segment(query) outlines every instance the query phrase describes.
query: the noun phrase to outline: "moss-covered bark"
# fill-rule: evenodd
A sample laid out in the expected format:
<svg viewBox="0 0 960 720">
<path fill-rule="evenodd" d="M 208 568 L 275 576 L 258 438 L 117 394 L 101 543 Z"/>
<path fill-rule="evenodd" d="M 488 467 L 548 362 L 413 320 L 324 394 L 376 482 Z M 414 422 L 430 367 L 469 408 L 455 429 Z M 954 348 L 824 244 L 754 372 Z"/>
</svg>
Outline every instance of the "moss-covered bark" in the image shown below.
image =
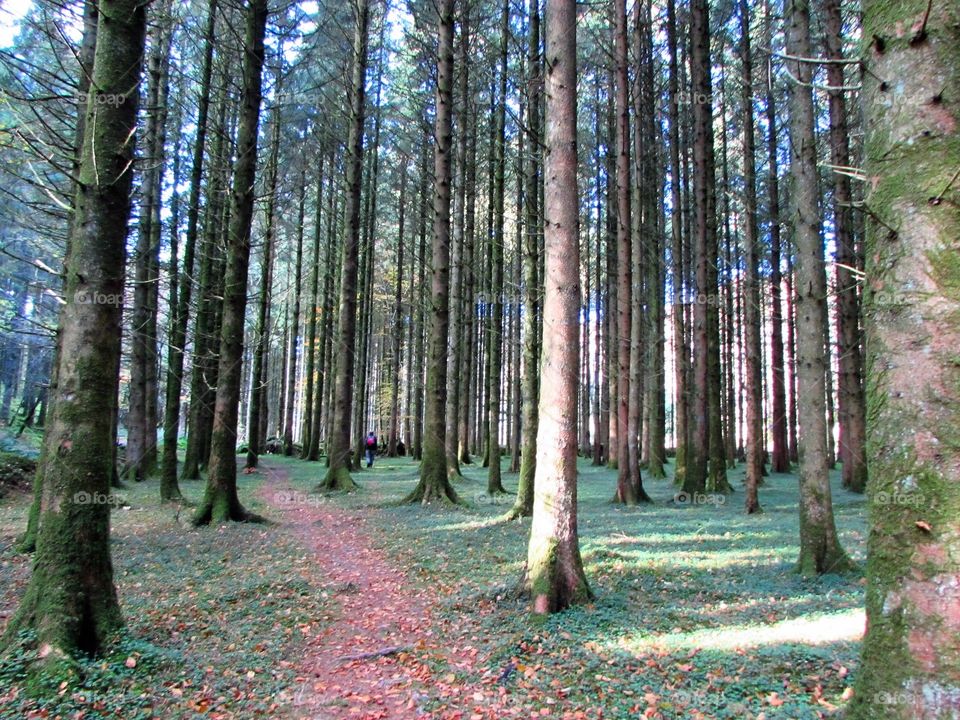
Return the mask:
<svg viewBox="0 0 960 720">
<path fill-rule="evenodd" d="M 576 2 L 572 0 L 548 0 L 545 11 L 546 59 L 545 91 L 546 103 L 544 221 L 545 276 L 543 352 L 541 358 L 542 386 L 552 388 L 549 394 L 541 393 L 540 401 L 534 507 L 524 586 L 530 594 L 534 614 L 552 613 L 592 598 L 580 557 L 577 524 L 577 430 L 579 371 L 580 299 L 576 127 Z"/>
<path fill-rule="evenodd" d="M 96 89 L 88 100 L 69 248 L 65 261 L 65 302 L 60 314 L 56 385 L 50 389 L 51 404 L 37 479 L 39 499 L 36 551 L 30 583 L 5 637 L 9 641 L 22 629 L 33 628 L 52 659 L 99 650 L 110 635 L 123 624 L 113 580 L 109 544 L 110 485 L 113 455 L 113 420 L 116 415 L 121 312 L 124 282 L 125 246 L 132 182 L 131 165 L 146 27 L 145 6 L 135 0 L 102 0 L 99 4 L 99 23 L 91 86 Z"/>
<path fill-rule="evenodd" d="M 960 377 L 957 360 L 960 337 L 960 266 L 957 250 L 960 233 L 960 130 L 960 105 L 955 90 L 960 84 L 960 16 L 952 0 L 870 0 L 864 4 L 864 53 L 870 69 L 865 78 L 867 205 L 865 322 L 866 326 L 870 529 L 867 566 L 867 630 L 862 649 L 862 664 L 847 715 L 851 720 L 882 718 L 893 720 L 954 718 L 960 716 L 960 436 Z"/>
<path fill-rule="evenodd" d="M 236 446 L 243 349 L 244 326 L 256 171 L 262 71 L 264 59 L 264 39 L 268 9 L 267 0 L 251 0 L 246 13 L 245 48 L 243 70 L 243 91 L 229 226 L 222 320 L 219 344 L 220 352 L 208 475 L 204 498 L 193 518 L 194 525 L 230 521 L 251 521 L 261 519 L 246 511 L 239 502 L 236 483 Z"/>
</svg>

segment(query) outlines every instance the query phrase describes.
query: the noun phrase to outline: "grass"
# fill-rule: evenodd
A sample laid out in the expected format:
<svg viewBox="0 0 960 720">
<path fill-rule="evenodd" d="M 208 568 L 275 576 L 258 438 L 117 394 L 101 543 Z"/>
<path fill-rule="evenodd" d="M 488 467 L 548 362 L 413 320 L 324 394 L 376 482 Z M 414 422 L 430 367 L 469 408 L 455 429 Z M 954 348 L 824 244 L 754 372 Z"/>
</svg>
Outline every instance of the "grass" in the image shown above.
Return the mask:
<svg viewBox="0 0 960 720">
<path fill-rule="evenodd" d="M 625 508 L 611 504 L 616 473 L 581 460 L 579 488 L 581 550 L 596 601 L 537 624 L 510 592 L 522 574 L 529 521 L 495 523 L 513 499 L 486 497 L 486 470 L 467 465 L 456 490 L 473 505 L 467 509 L 394 506 L 416 483 L 417 468 L 413 461 L 380 459 L 372 470 L 354 474 L 362 490 L 336 500 L 346 505 L 367 507 L 381 531 L 381 546 L 424 583 L 437 585 L 441 631 L 485 658 L 487 680 L 508 673 L 509 710 L 583 713 L 582 717 L 737 718 L 813 718 L 829 715 L 844 703 L 857 661 L 863 624 L 863 583 L 859 574 L 806 580 L 791 572 L 798 553 L 797 476 L 772 474 L 760 491 L 764 514 L 743 514 L 742 467 L 729 472 L 736 494 L 712 504 L 680 505 L 670 502 L 676 490 L 669 480 L 644 481 L 656 505 Z M 841 543 L 862 565 L 865 549 L 865 507 L 863 497 L 842 490 L 836 472 L 833 478 L 834 507 Z M 289 468 L 296 488 L 309 488 L 314 471 L 295 462 Z M 515 486 L 516 475 L 503 474 L 509 490 Z M 434 711 L 443 711 L 443 699 L 436 699 Z"/>
<path fill-rule="evenodd" d="M 27 667 L 35 652 L 26 637 L 24 647 L 0 661 L 0 718 L 60 717 L 65 718 L 228 718 L 282 717 L 281 706 L 298 685 L 295 660 L 307 637 L 318 632 L 335 608 L 335 599 L 318 587 L 310 559 L 281 526 L 228 525 L 212 529 L 192 529 L 189 525 L 190 509 L 159 505 L 156 481 L 116 491 L 129 505 L 112 514 L 112 542 L 115 579 L 127 626 L 105 657 L 83 661 L 79 678 L 42 677 L 38 683 L 28 680 Z M 29 558 L 14 553 L 13 542 L 25 523 L 28 496 L 0 504 L 0 619 L 12 612 L 29 576 Z M 252 493 L 263 476 L 240 476 L 240 492 L 247 506 L 257 513 L 264 510 Z M 195 502 L 203 495 L 201 483 L 182 483 L 185 494 Z"/>
<path fill-rule="evenodd" d="M 611 504 L 615 473 L 582 461 L 579 487 L 581 548 L 595 602 L 537 622 L 512 592 L 522 573 L 529 521 L 495 522 L 514 498 L 488 498 L 484 469 L 468 465 L 456 491 L 470 503 L 468 508 L 397 506 L 417 481 L 417 465 L 408 459 L 379 459 L 373 469 L 354 473 L 360 491 L 332 496 L 323 502 L 364 511 L 377 531 L 377 542 L 417 587 L 434 589 L 433 634 L 441 650 L 421 655 L 436 680 L 422 701 L 433 718 L 453 717 L 467 687 L 480 717 L 679 718 L 813 718 L 831 715 L 843 704 L 855 671 L 862 627 L 863 586 L 858 574 L 806 580 L 791 572 L 798 553 L 797 482 L 794 475 L 772 475 L 760 492 L 763 515 L 743 515 L 742 468 L 729 472 L 737 492 L 722 504 L 680 505 L 670 503 L 675 487 L 667 480 L 644 482 L 656 504 L 628 509 Z M 59 717 L 107 718 L 290 717 L 290 698 L 301 682 L 294 667 L 306 640 L 336 616 L 336 592 L 326 592 L 310 558 L 282 525 L 233 525 L 195 530 L 188 526 L 189 511 L 159 505 L 155 480 L 120 491 L 130 505 L 113 513 L 113 564 L 127 627 L 107 657 L 86 661 L 82 679 L 52 680 L 31 698 L 24 675 L 28 655 L 13 653 L 0 662 L 0 718 Z M 0 622 L 12 611 L 28 577 L 29 561 L 11 548 L 25 521 L 28 497 L 21 495 L 0 501 Z M 865 500 L 841 489 L 835 477 L 834 504 L 841 541 L 853 558 L 864 561 Z M 307 498 L 324 471 L 321 464 L 271 457 L 266 462 L 286 467 L 298 497 Z M 241 501 L 254 512 L 270 514 L 254 497 L 263 474 L 239 477 Z M 200 483 L 182 483 L 189 499 L 200 500 Z M 514 489 L 517 476 L 503 473 L 508 489 Z"/>
</svg>

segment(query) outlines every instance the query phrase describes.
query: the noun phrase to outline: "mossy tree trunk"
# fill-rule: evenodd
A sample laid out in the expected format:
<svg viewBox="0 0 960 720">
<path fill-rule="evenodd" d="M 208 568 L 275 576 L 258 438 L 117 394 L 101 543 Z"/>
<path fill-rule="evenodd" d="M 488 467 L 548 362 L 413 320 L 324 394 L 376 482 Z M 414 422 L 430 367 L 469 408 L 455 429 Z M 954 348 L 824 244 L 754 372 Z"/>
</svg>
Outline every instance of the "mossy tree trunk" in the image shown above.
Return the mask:
<svg viewBox="0 0 960 720">
<path fill-rule="evenodd" d="M 960 107 L 955 90 L 960 84 L 960 35 L 956 4 L 950 0 L 887 2 L 864 2 L 864 54 L 870 71 L 864 75 L 867 189 L 866 286 L 864 305 L 866 322 L 870 533 L 868 543 L 866 606 L 867 628 L 854 693 L 846 716 L 852 720 L 936 720 L 960 716 L 960 444 L 960 378 L 956 355 L 960 342 L 960 264 L 956 250 L 960 229 L 960 130 L 957 123 Z"/>
<path fill-rule="evenodd" d="M 35 628 L 40 643 L 52 647 L 52 661 L 81 652 L 97 652 L 123 622 L 114 584 L 109 543 L 110 494 L 113 454 L 113 420 L 116 415 L 126 235 L 131 204 L 133 139 L 136 122 L 146 25 L 145 6 L 138 0 L 101 0 L 90 95 L 88 99 L 68 253 L 65 259 L 64 304 L 60 312 L 58 357 L 38 476 L 40 500 L 38 534 L 32 576 L 18 610 L 7 629 L 6 640 L 12 640 L 20 629 Z"/>
<path fill-rule="evenodd" d="M 250 248 L 251 225 L 253 216 L 265 30 L 268 12 L 268 0 L 251 0 L 246 13 L 241 111 L 227 240 L 227 261 L 225 275 L 220 340 L 219 366 L 211 441 L 210 461 L 204 497 L 193 519 L 194 525 L 260 519 L 243 509 L 237 494 L 237 432 L 243 352 L 243 344 Z"/>
<path fill-rule="evenodd" d="M 552 392 L 540 396 L 534 507 L 524 587 L 530 591 L 533 613 L 540 614 L 556 612 L 592 597 L 582 566 L 577 529 L 577 414 L 579 377 L 580 293 L 579 252 L 579 205 L 577 185 L 576 108 L 576 3 L 572 0 L 547 0 L 545 12 L 546 63 L 545 84 L 544 238 L 545 258 L 544 328 L 541 361 L 541 384 Z"/>
<path fill-rule="evenodd" d="M 449 297 L 449 253 L 450 249 L 452 104 L 453 94 L 453 45 L 454 27 L 453 0 L 439 0 L 437 4 L 438 51 L 434 161 L 434 230 L 432 246 L 431 318 L 427 364 L 421 464 L 418 486 L 406 497 L 405 502 L 428 504 L 433 501 L 460 503 L 459 499 L 448 478 L 445 444 L 445 416 Z"/>
<path fill-rule="evenodd" d="M 351 424 L 354 394 L 354 380 L 356 357 L 357 293 L 361 223 L 361 195 L 363 164 L 363 132 L 365 113 L 365 90 L 368 55 L 369 0 L 356 0 L 353 6 L 354 27 L 352 73 L 350 96 L 350 120 L 345 173 L 346 194 L 345 227 L 340 286 L 338 334 L 335 347 L 336 369 L 332 425 L 329 429 L 328 465 L 327 474 L 317 489 L 331 491 L 348 491 L 356 487 L 350 474 L 351 458 Z"/>
<path fill-rule="evenodd" d="M 788 67 L 795 80 L 791 85 L 790 96 L 791 170 L 794 184 L 791 207 L 791 224 L 795 228 L 796 260 L 796 317 L 797 389 L 803 400 L 798 405 L 800 433 L 800 554 L 796 569 L 804 576 L 848 570 L 852 564 L 840 546 L 834 521 L 828 471 L 825 374 L 827 370 L 823 329 L 823 306 L 826 301 L 826 280 L 818 204 L 816 143 L 814 131 L 814 111 L 811 90 L 812 66 L 809 62 L 789 61 Z M 809 0 L 788 0 L 786 54 L 796 58 L 811 58 Z"/>
<path fill-rule="evenodd" d="M 95 52 L 98 22 L 98 3 L 94 0 L 85 0 L 83 12 L 83 36 L 78 54 L 79 70 L 77 80 L 77 90 L 79 95 L 88 94 Z M 43 476 L 39 471 L 34 476 L 33 489 L 33 501 L 29 510 L 26 530 L 18 540 L 16 547 L 19 552 L 30 553 L 36 549 L 36 545 L 42 497 L 42 482 Z M 86 119 L 84 113 L 79 113 L 74 131 L 74 154 L 73 169 L 75 177 L 79 176 L 79 170 L 82 159 Z M 57 386 L 56 373 L 59 363 L 57 359 L 61 353 L 62 337 L 58 334 L 55 339 L 54 357 L 51 364 L 50 389 Z M 72 233 L 72 225 L 75 221 L 75 214 L 71 214 L 67 237 L 68 242 L 64 256 L 69 256 L 69 244 Z"/>
</svg>

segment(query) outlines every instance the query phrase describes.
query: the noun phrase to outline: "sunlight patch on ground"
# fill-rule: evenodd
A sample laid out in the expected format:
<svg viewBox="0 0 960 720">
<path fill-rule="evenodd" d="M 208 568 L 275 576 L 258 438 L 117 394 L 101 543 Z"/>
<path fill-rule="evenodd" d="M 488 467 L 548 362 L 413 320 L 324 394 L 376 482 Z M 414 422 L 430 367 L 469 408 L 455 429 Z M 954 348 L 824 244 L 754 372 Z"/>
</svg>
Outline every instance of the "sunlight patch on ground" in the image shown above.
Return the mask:
<svg viewBox="0 0 960 720">
<path fill-rule="evenodd" d="M 655 636 L 636 636 L 622 638 L 617 644 L 619 648 L 635 654 L 654 649 L 711 649 L 733 651 L 737 649 L 785 643 L 820 645 L 840 641 L 858 640 L 862 638 L 865 626 L 865 612 L 861 609 L 854 609 L 840 613 L 820 615 L 808 615 L 767 625 L 744 625 L 702 630 L 686 633 L 681 632 Z"/>
</svg>

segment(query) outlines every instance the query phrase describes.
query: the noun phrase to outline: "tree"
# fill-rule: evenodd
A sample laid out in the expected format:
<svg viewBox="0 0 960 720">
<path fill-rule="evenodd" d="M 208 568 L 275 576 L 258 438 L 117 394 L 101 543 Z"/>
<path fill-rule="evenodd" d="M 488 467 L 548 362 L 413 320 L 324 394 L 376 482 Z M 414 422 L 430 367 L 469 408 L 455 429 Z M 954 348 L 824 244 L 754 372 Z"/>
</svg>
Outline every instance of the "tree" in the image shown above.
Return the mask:
<svg viewBox="0 0 960 720">
<path fill-rule="evenodd" d="M 61 662 L 80 652 L 95 653 L 123 622 L 114 584 L 109 546 L 110 484 L 114 447 L 113 426 L 116 410 L 126 235 L 131 205 L 133 136 L 136 126 L 146 26 L 145 6 L 137 0 L 99 0 L 99 21 L 90 90 L 86 102 L 84 127 L 68 253 L 65 259 L 65 303 L 60 312 L 56 384 L 50 391 L 52 406 L 47 422 L 38 474 L 40 505 L 36 551 L 31 579 L 17 613 L 8 626 L 5 638 L 10 642 L 21 629 L 35 628 L 40 643 L 51 647 L 48 662 Z"/>
<path fill-rule="evenodd" d="M 762 369 L 761 346 L 761 315 L 759 281 L 759 233 L 757 219 L 757 206 L 752 68 L 749 7 L 746 0 L 740 0 L 740 50 L 742 66 L 742 106 L 743 124 L 742 135 L 745 225 L 743 242 L 746 250 L 746 269 L 744 281 L 744 323 L 746 375 L 745 379 L 746 403 L 746 488 L 745 509 L 748 514 L 761 511 L 756 489 L 762 482 L 763 464 Z"/>
<path fill-rule="evenodd" d="M 770 237 L 771 292 L 770 305 L 770 360 L 772 381 L 770 386 L 771 406 L 770 430 L 773 444 L 771 463 L 773 472 L 788 472 L 790 468 L 790 448 L 788 433 L 784 358 L 781 261 L 782 255 L 778 157 L 779 142 L 771 63 L 764 65 L 767 73 L 766 82 L 765 110 L 767 130 L 768 179 Z M 770 0 L 765 0 L 764 43 L 768 46 L 772 44 L 771 15 Z"/>
<path fill-rule="evenodd" d="M 540 392 L 533 516 L 527 559 L 525 586 L 530 591 L 533 613 L 553 613 L 592 597 L 583 569 L 577 531 L 577 420 L 580 338 L 579 205 L 577 184 L 576 53 L 576 4 L 574 0 L 547 0 L 545 12 L 545 84 L 544 237 L 545 265 L 544 324 L 541 369 L 542 388 L 551 388 L 549 393 Z"/>
<path fill-rule="evenodd" d="M 355 353 L 357 322 L 357 284 L 359 272 L 359 260 L 361 193 L 363 162 L 363 132 L 365 113 L 365 94 L 369 17 L 369 0 L 356 0 L 353 7 L 354 27 L 349 126 L 345 182 L 347 207 L 345 211 L 346 223 L 341 271 L 336 373 L 332 425 L 329 431 L 328 468 L 325 478 L 318 487 L 327 490 L 351 490 L 356 486 L 350 474 L 351 455 L 351 423 L 354 391 Z"/>
<path fill-rule="evenodd" d="M 509 0 L 503 0 L 501 22 L 499 86 L 495 116 L 494 171 L 494 231 L 491 241 L 491 265 L 490 296 L 487 300 L 488 306 L 487 327 L 489 348 L 488 353 L 487 394 L 488 431 L 487 442 L 489 467 L 487 494 L 496 495 L 505 493 L 501 480 L 501 445 L 500 441 L 501 383 L 504 325 L 504 215 L 506 159 L 505 155 L 509 25 Z"/>
<path fill-rule="evenodd" d="M 534 485 L 536 470 L 536 440 L 538 424 L 539 368 L 537 353 L 540 339 L 539 306 L 540 289 L 538 280 L 539 232 L 539 202 L 540 166 L 538 154 L 535 149 L 531 149 L 530 156 L 525 162 L 525 192 L 522 266 L 524 293 L 523 336 L 522 417 L 521 460 L 516 501 L 505 517 L 512 519 L 529 516 L 533 513 Z M 530 148 L 536 148 L 541 141 L 540 122 L 541 69 L 539 0 L 529 0 L 529 25 L 526 69 L 528 73 L 526 107 L 526 122 Z"/>
<path fill-rule="evenodd" d="M 156 464 L 157 398 L 157 328 L 160 242 L 162 226 L 161 213 L 168 107 L 170 52 L 173 33 L 173 22 L 170 16 L 171 3 L 166 0 L 151 5 L 153 20 L 152 47 L 148 63 L 147 118 L 144 143 L 146 166 L 143 173 L 143 189 L 134 262 L 135 269 L 134 300 L 132 311 L 129 413 L 127 417 L 128 432 L 125 473 L 138 481 L 153 473 Z"/>
<path fill-rule="evenodd" d="M 219 367 L 215 401 L 208 474 L 204 497 L 193 518 L 193 524 L 198 525 L 228 521 L 254 521 L 260 519 L 242 506 L 237 495 L 236 471 L 236 446 L 243 352 L 244 321 L 246 309 L 251 227 L 253 214 L 260 108 L 262 96 L 261 82 L 264 59 L 264 39 L 268 10 L 268 0 L 251 0 L 246 13 L 241 111 L 237 142 L 237 157 L 230 201 L 230 218 L 227 237 L 227 253 L 220 338 Z"/>
<path fill-rule="evenodd" d="M 451 147 L 452 133 L 454 0 L 439 0 L 437 6 L 438 52 L 434 157 L 434 221 L 432 246 L 431 317 L 429 337 L 429 355 L 427 359 L 423 443 L 419 483 L 405 501 L 427 504 L 435 500 L 458 503 L 459 499 L 448 478 L 445 447 L 445 417 L 449 298 L 449 266 L 451 199 Z"/>
<path fill-rule="evenodd" d="M 174 500 L 181 496 L 177 480 L 177 451 L 180 428 L 180 416 L 186 336 L 192 293 L 200 210 L 200 197 L 208 124 L 217 6 L 217 0 L 209 0 L 207 20 L 204 35 L 204 52 L 194 141 L 187 214 L 187 224 L 182 268 L 176 305 L 172 308 L 169 334 L 163 433 L 163 450 L 161 462 L 161 500 Z"/>
<path fill-rule="evenodd" d="M 847 716 L 853 720 L 882 717 L 893 720 L 950 718 L 960 714 L 960 642 L 958 566 L 960 555 L 960 494 L 956 429 L 960 423 L 956 357 L 959 301 L 956 242 L 960 221 L 960 189 L 957 184 L 960 150 L 956 96 L 943 91 L 960 83 L 960 30 L 955 21 L 956 5 L 946 0 L 912 0 L 892 6 L 871 0 L 864 4 L 865 75 L 867 209 L 865 318 L 866 322 L 870 533 L 868 543 L 866 604 L 867 628 L 855 690 Z"/>
<path fill-rule="evenodd" d="M 615 0 L 614 7 L 616 143 L 616 222 L 617 312 L 616 316 L 617 378 L 617 437 L 618 441 L 617 464 L 618 475 L 615 501 L 629 506 L 640 502 L 639 465 L 630 461 L 637 458 L 636 447 L 638 440 L 636 421 L 630 423 L 631 313 L 634 309 L 632 303 L 633 261 L 630 232 L 631 214 L 630 147 L 628 89 L 626 0 Z"/>
<path fill-rule="evenodd" d="M 795 229 L 796 259 L 796 282 L 797 390 L 803 401 L 799 403 L 800 449 L 800 554 L 796 570 L 805 575 L 839 572 L 852 568 L 852 564 L 840 546 L 833 517 L 827 462 L 826 392 L 825 381 L 826 366 L 823 318 L 823 306 L 826 301 L 826 281 L 818 207 L 817 174 L 813 102 L 811 92 L 811 54 L 809 0 L 789 0 L 787 7 L 787 23 L 786 54 L 791 57 L 805 60 L 788 60 L 787 65 L 793 77 L 790 94 L 791 171 L 794 185 L 791 206 L 792 224 Z"/>
<path fill-rule="evenodd" d="M 832 213 L 836 243 L 837 347 L 839 371 L 837 393 L 840 431 L 839 458 L 842 464 L 843 486 L 856 492 L 864 492 L 867 480 L 867 461 L 865 451 L 865 401 L 863 388 L 859 285 L 857 278 L 859 264 L 854 231 L 851 183 L 849 175 L 850 149 L 844 81 L 843 24 L 839 0 L 821 0 L 827 61 L 826 71 L 829 88 L 830 144 L 833 190 Z"/>
</svg>

